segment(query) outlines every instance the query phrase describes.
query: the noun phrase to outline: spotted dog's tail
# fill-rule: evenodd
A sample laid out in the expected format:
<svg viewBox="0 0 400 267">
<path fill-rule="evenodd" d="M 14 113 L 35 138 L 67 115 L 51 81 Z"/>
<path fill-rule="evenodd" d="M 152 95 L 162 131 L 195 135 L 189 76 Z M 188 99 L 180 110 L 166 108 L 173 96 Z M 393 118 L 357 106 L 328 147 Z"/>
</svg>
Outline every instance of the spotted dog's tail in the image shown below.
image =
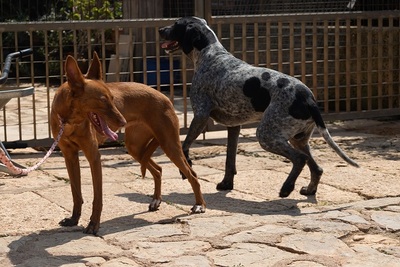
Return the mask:
<svg viewBox="0 0 400 267">
<path fill-rule="evenodd" d="M 317 105 L 314 99 L 309 99 L 307 102 L 310 113 L 312 117 L 316 124 L 318 130 L 321 135 L 331 148 L 344 160 L 351 165 L 356 167 L 360 166 L 353 160 L 348 157 L 340 148 L 335 142 L 332 138 L 328 130 L 327 129 Z"/>
</svg>

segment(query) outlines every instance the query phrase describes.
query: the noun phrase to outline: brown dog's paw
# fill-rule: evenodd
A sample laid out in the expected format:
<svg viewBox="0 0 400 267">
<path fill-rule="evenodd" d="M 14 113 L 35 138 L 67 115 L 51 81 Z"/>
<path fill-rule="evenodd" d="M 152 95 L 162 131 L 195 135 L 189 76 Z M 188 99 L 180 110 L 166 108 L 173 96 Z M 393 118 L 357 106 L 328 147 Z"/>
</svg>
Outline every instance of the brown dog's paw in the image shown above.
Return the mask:
<svg viewBox="0 0 400 267">
<path fill-rule="evenodd" d="M 196 205 L 198 204 L 194 205 L 191 209 L 191 213 L 194 214 L 204 213 L 206 209 L 205 208 L 203 205 Z"/>
<path fill-rule="evenodd" d="M 157 211 L 161 203 L 161 200 L 159 199 L 153 199 L 149 205 L 149 211 Z"/>
<path fill-rule="evenodd" d="M 78 224 L 79 218 L 78 219 L 76 218 L 71 217 L 69 218 L 65 218 L 59 222 L 59 225 L 65 227 L 69 227 L 76 226 Z"/>
<path fill-rule="evenodd" d="M 83 233 L 87 234 L 91 234 L 96 235 L 99 229 L 99 223 L 95 223 L 92 221 L 91 220 L 87 227 L 83 230 Z"/>
<path fill-rule="evenodd" d="M 315 189 L 311 190 L 306 186 L 305 186 L 301 188 L 300 193 L 301 195 L 310 196 L 315 195 L 317 190 Z"/>
</svg>

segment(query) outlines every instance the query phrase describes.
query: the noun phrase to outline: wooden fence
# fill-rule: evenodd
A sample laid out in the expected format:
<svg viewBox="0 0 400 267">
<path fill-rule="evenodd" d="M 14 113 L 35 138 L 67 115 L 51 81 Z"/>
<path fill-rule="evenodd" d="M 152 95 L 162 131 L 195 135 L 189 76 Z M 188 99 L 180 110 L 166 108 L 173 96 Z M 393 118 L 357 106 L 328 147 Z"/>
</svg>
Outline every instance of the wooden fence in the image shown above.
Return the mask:
<svg viewBox="0 0 400 267">
<path fill-rule="evenodd" d="M 227 49 L 236 56 L 254 65 L 272 68 L 297 77 L 313 90 L 325 119 L 338 120 L 400 115 L 400 41 L 399 12 L 381 11 L 373 12 L 238 16 L 208 16 L 209 23 Z M 168 95 L 174 103 L 181 122 L 181 131 L 185 133 L 192 117 L 188 98 L 193 72 L 192 63 L 182 54 L 166 55 L 160 47 L 159 28 L 172 23 L 175 19 L 137 19 L 135 20 L 9 23 L 0 23 L 0 59 L 4 60 L 7 53 L 30 47 L 34 48 L 34 55 L 13 64 L 13 72 L 6 85 L 28 86 L 35 85 L 35 95 L 11 100 L 5 107 L 0 118 L 0 139 L 10 146 L 47 146 L 52 141 L 48 123 L 51 101 L 56 89 L 64 80 L 64 61 L 67 55 L 74 55 L 85 72 L 94 50 L 100 55 L 106 81 L 139 81 L 150 85 Z M 216 125 L 210 124 L 207 130 L 218 129 Z"/>
</svg>

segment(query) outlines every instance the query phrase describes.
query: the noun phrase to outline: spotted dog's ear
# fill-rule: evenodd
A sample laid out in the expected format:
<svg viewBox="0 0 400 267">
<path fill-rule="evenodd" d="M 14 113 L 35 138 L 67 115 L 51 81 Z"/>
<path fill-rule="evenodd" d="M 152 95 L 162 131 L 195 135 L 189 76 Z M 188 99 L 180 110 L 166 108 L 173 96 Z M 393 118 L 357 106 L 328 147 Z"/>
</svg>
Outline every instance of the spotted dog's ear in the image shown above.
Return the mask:
<svg viewBox="0 0 400 267">
<path fill-rule="evenodd" d="M 189 54 L 193 49 L 193 48 L 197 48 L 199 50 L 196 46 L 196 43 L 200 41 L 201 39 L 201 33 L 198 27 L 197 27 L 193 24 L 189 24 L 188 26 L 187 24 L 185 35 L 183 39 L 182 45 L 182 49 L 185 54 Z"/>
</svg>

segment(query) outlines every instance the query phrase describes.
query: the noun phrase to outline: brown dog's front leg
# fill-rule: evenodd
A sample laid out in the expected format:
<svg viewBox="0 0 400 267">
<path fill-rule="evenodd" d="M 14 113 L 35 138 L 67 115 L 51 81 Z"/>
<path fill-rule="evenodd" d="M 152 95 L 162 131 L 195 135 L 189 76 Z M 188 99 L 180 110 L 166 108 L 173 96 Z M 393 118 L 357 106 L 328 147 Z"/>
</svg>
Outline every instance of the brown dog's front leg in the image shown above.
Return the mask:
<svg viewBox="0 0 400 267">
<path fill-rule="evenodd" d="M 84 233 L 91 234 L 95 235 L 98 231 L 100 226 L 100 220 L 102 209 L 103 202 L 102 193 L 102 172 L 100 154 L 96 146 L 95 151 L 92 150 L 90 153 L 85 153 L 90 165 L 91 169 L 93 188 L 94 197 L 92 205 L 92 214 L 88 226 L 84 229 Z"/>
<path fill-rule="evenodd" d="M 59 222 L 59 225 L 68 227 L 77 225 L 80 218 L 83 201 L 81 189 L 81 181 L 79 159 L 77 151 L 70 151 L 62 149 L 64 156 L 65 162 L 70 180 L 70 185 L 73 198 L 73 209 L 72 216 L 68 218 L 65 218 Z"/>
</svg>

